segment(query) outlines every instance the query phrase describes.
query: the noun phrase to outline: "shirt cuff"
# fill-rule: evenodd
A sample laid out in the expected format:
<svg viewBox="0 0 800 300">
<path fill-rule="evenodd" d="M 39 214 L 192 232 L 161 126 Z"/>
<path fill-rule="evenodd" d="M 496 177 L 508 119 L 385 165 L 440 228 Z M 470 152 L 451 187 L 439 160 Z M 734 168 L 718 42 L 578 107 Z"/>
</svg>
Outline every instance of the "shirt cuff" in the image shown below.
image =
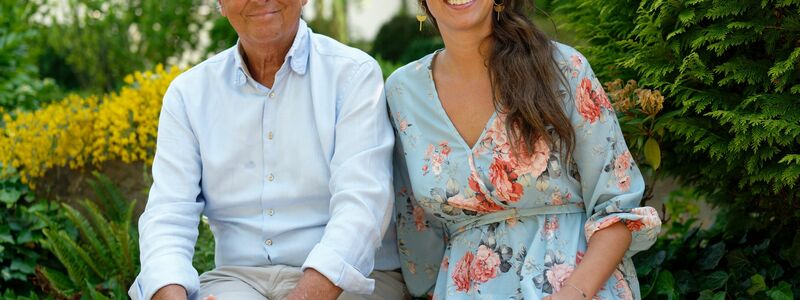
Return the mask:
<svg viewBox="0 0 800 300">
<path fill-rule="evenodd" d="M 148 260 L 147 266 L 143 266 L 141 271 L 128 291 L 128 295 L 134 300 L 150 300 L 156 292 L 163 287 L 172 284 L 182 285 L 185 288 L 190 300 L 199 288 L 199 279 L 197 271 L 190 265 L 186 268 L 176 264 L 174 262 L 184 260 L 183 256 L 168 255 Z"/>
<path fill-rule="evenodd" d="M 319 272 L 326 277 L 335 285 L 341 288 L 346 292 L 356 294 L 371 294 L 374 289 L 374 280 L 369 278 L 344 260 L 340 255 L 331 249 L 321 244 L 317 244 L 311 251 L 300 270 L 312 268 Z"/>
</svg>

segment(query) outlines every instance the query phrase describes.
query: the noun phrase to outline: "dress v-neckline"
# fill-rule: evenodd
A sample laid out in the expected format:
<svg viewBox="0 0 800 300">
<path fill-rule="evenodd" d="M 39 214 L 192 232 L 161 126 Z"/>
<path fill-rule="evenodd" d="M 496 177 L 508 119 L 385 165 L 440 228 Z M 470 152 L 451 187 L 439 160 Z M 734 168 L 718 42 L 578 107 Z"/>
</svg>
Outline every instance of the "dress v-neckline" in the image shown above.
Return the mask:
<svg viewBox="0 0 800 300">
<path fill-rule="evenodd" d="M 435 81 L 433 77 L 433 65 L 435 57 L 444 49 L 439 49 L 429 56 L 430 58 L 427 63 L 427 67 L 430 85 L 433 96 L 433 100 L 437 102 L 437 105 L 434 105 L 438 111 L 441 117 L 450 129 L 452 134 L 464 148 L 469 150 L 471 154 L 475 152 L 477 146 L 481 144 L 485 137 L 487 131 L 496 118 L 497 112 L 493 111 L 491 115 L 483 126 L 483 129 L 475 143 L 471 146 L 467 143 L 465 138 L 457 128 L 448 114 L 443 105 L 439 96 Z"/>
</svg>

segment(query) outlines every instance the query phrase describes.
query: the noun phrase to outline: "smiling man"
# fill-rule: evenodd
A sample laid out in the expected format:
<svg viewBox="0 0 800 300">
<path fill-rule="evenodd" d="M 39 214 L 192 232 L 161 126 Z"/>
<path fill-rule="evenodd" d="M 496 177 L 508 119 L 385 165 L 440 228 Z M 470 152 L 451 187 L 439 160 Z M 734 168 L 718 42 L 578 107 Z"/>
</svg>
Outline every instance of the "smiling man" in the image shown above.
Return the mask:
<svg viewBox="0 0 800 300">
<path fill-rule="evenodd" d="M 383 94 L 382 72 L 374 59 L 362 52 L 310 31 L 299 16 L 307 0 L 220 0 L 220 10 L 240 36 L 237 45 L 197 65 L 174 80 L 165 94 L 160 119 L 152 185 L 146 210 L 139 220 L 141 259 L 141 271 L 128 294 L 134 299 L 201 299 L 213 294 L 218 299 L 403 299 L 406 295 L 400 272 L 393 226 L 389 226 L 393 199 L 391 158 L 394 140 Z M 207 217 L 216 241 L 215 269 L 199 276 L 191 264 L 201 213 Z"/>
</svg>

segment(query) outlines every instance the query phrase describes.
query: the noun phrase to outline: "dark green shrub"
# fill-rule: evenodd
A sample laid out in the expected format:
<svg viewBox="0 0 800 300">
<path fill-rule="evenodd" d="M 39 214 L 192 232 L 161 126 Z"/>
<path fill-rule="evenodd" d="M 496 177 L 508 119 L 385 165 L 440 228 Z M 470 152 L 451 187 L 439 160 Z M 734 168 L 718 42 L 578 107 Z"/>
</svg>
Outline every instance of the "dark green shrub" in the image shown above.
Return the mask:
<svg viewBox="0 0 800 300">
<path fill-rule="evenodd" d="M 659 91 L 665 97 L 664 114 L 672 118 L 664 124 L 661 139 L 661 172 L 678 179 L 683 185 L 693 187 L 697 194 L 720 209 L 718 221 L 711 230 L 668 235 L 649 251 L 638 256 L 642 270 L 643 284 L 655 287 L 649 298 L 680 296 L 679 298 L 773 298 L 800 295 L 797 264 L 800 260 L 800 237 L 796 236 L 800 213 L 800 36 L 800 0 L 729 1 L 711 0 L 674 1 L 648 0 L 595 0 L 577 1 L 553 0 L 560 22 L 589 45 L 579 48 L 587 57 L 603 81 L 636 79 L 640 86 Z"/>
<path fill-rule="evenodd" d="M 422 57 L 443 46 L 441 39 L 432 24 L 428 21 L 424 24 L 422 32 L 419 29 L 419 23 L 415 16 L 404 13 L 400 13 L 381 26 L 374 40 L 371 55 L 395 62 L 404 64 Z"/>
<path fill-rule="evenodd" d="M 39 5 L 32 1 L 1 1 L 0 6 L 0 107 L 9 110 L 20 108 L 30 110 L 39 106 L 44 99 L 44 101 L 55 98 L 58 90 L 53 80 L 40 78 L 34 49 L 35 39 L 39 33 L 38 29 L 29 25 L 29 19 L 37 10 Z"/>
<path fill-rule="evenodd" d="M 36 200 L 32 192 L 24 185 L 20 181 L 18 176 L 5 176 L 0 182 L 0 236 L 0 293 L 7 295 L 25 294 L 37 290 L 31 280 L 35 272 L 35 266 L 54 259 L 43 247 L 45 237 L 42 231 L 47 225 L 46 219 L 57 220 L 58 205 L 49 201 Z M 1 298 L 7 298 L 12 296 L 2 296 Z"/>
</svg>

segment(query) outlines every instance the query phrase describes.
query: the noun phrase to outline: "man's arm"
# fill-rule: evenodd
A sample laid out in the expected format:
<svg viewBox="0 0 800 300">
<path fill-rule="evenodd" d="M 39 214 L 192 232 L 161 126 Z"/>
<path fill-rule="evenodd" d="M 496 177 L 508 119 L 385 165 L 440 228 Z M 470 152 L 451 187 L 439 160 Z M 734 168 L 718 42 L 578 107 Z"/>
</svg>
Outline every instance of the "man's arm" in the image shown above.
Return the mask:
<svg viewBox="0 0 800 300">
<path fill-rule="evenodd" d="M 302 299 L 301 295 L 312 295 L 313 291 L 303 291 L 310 287 L 329 292 L 330 284 L 350 293 L 369 294 L 374 288 L 374 280 L 367 278 L 373 268 L 376 249 L 381 245 L 382 237 L 390 221 L 393 198 L 391 157 L 394 143 L 394 138 L 388 117 L 383 89 L 382 73 L 374 59 L 360 65 L 353 75 L 341 100 L 335 131 L 335 150 L 330 164 L 331 176 L 329 186 L 331 194 L 330 207 L 330 218 L 321 241 L 314 247 L 302 267 L 304 274 L 290 299 Z M 335 299 L 338 292 L 334 289 L 321 299 Z M 331 283 L 325 283 L 319 275 L 323 275 Z"/>
<path fill-rule="evenodd" d="M 198 226 L 204 203 L 199 199 L 200 191 L 201 164 L 198 143 L 192 130 L 181 95 L 173 85 L 167 91 L 164 97 L 159 123 L 156 152 L 152 169 L 154 182 L 150 190 L 147 206 L 139 221 L 141 271 L 129 291 L 129 296 L 133 299 L 151 299 L 161 289 L 158 296 L 180 294 L 184 297 L 195 292 L 199 287 L 198 273 L 191 264 L 198 232 Z"/>
</svg>

